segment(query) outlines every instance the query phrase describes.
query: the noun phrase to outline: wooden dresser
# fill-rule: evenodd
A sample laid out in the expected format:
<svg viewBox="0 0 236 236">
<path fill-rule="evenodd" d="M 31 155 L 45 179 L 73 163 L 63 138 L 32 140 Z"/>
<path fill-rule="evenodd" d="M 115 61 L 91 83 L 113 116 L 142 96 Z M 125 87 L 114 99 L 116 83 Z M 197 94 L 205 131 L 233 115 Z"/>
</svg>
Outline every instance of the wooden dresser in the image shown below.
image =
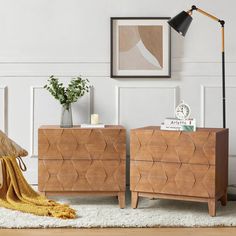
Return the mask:
<svg viewBox="0 0 236 236">
<path fill-rule="evenodd" d="M 154 198 L 174 199 L 204 202 L 208 202 L 209 213 L 212 217 L 216 215 L 216 203 L 219 199 L 222 205 L 226 205 L 227 201 L 228 165 L 228 129 L 206 128 L 200 128 L 195 132 L 161 131 L 159 127 L 145 127 L 131 130 L 131 177 L 132 207 L 136 209 L 139 196 Z"/>
<path fill-rule="evenodd" d="M 125 200 L 126 180 L 125 176 L 126 170 L 126 130 L 121 126 L 107 126 L 104 128 L 82 128 L 78 127 L 70 128 L 61 128 L 58 126 L 41 126 L 38 131 L 38 144 L 39 164 L 38 173 L 39 191 L 49 195 L 80 195 L 84 194 L 103 195 L 107 195 L 118 196 L 120 208 L 125 208 Z"/>
</svg>

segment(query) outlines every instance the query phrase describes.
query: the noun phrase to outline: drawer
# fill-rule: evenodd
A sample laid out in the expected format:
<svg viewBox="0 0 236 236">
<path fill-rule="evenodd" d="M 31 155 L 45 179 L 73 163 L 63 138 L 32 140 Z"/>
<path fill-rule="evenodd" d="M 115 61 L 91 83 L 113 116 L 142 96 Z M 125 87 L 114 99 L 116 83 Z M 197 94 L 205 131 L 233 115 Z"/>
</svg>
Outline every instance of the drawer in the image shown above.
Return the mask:
<svg viewBox="0 0 236 236">
<path fill-rule="evenodd" d="M 39 159 L 75 159 L 82 160 L 101 159 L 114 160 L 126 159 L 126 133 L 124 129 L 39 129 L 38 137 L 39 143 L 38 151 L 39 153 Z"/>
<path fill-rule="evenodd" d="M 134 130 L 131 130 L 131 139 L 130 143 L 131 149 L 131 160 L 161 161 L 165 162 L 182 163 L 198 164 L 215 165 L 216 161 L 216 133 L 209 131 L 188 132 L 168 131 L 162 131 L 158 129 L 138 129 Z"/>
<path fill-rule="evenodd" d="M 125 191 L 125 161 L 123 160 L 81 160 L 39 160 L 39 191 Z"/>
<path fill-rule="evenodd" d="M 177 195 L 191 196 L 198 197 L 215 197 L 215 166 L 208 165 L 190 164 L 173 163 L 137 161 L 131 161 L 131 174 L 130 178 L 131 186 L 131 191 L 135 191 L 151 193 L 157 193 Z"/>
</svg>

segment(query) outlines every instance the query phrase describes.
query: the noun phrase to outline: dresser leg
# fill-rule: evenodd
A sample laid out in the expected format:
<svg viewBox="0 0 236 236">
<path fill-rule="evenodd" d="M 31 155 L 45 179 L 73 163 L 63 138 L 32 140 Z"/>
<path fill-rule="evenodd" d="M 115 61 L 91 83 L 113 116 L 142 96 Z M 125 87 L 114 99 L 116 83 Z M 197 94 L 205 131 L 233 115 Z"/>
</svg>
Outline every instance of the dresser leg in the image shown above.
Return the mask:
<svg viewBox="0 0 236 236">
<path fill-rule="evenodd" d="M 209 215 L 212 216 L 216 216 L 216 200 L 215 199 L 212 199 L 208 200 L 208 205 Z"/>
<path fill-rule="evenodd" d="M 226 206 L 227 204 L 227 191 L 220 199 L 221 204 L 222 206 Z"/>
<path fill-rule="evenodd" d="M 132 208 L 135 208 L 133 209 L 137 208 L 138 204 L 138 192 L 131 192 L 131 204 Z"/>
<path fill-rule="evenodd" d="M 119 191 L 118 196 L 119 205 L 121 209 L 125 208 L 125 192 L 120 192 Z"/>
</svg>

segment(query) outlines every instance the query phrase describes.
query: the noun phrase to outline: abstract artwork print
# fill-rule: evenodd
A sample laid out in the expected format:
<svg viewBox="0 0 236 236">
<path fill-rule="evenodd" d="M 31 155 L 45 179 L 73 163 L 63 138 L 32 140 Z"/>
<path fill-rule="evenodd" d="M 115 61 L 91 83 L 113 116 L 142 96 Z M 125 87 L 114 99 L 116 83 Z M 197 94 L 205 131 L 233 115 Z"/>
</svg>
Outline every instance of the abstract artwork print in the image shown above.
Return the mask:
<svg viewBox="0 0 236 236">
<path fill-rule="evenodd" d="M 166 20 L 170 18 L 162 19 L 164 18 L 159 19 L 147 18 L 143 19 L 129 18 L 130 19 L 122 18 L 112 18 L 111 23 L 112 28 L 111 37 L 111 77 L 161 77 L 170 77 L 170 30 Z"/>
<path fill-rule="evenodd" d="M 151 70 L 155 69 L 159 70 L 163 68 L 163 47 L 162 36 L 163 32 L 162 30 L 162 26 L 120 26 L 119 29 L 119 69 L 124 70 L 130 69 L 137 70 Z"/>
</svg>

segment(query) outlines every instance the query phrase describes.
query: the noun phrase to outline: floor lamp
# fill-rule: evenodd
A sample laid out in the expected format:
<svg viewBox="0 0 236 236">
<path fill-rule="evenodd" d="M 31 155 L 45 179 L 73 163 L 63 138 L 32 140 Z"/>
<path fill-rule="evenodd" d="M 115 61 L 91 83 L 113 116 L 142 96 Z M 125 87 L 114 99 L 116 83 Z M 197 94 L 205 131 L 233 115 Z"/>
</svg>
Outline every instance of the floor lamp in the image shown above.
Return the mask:
<svg viewBox="0 0 236 236">
<path fill-rule="evenodd" d="M 169 20 L 168 22 L 170 26 L 183 36 L 185 36 L 186 33 L 190 25 L 192 20 L 192 16 L 191 16 L 194 10 L 195 10 L 210 18 L 215 21 L 219 22 L 221 26 L 222 40 L 222 95 L 223 115 L 223 128 L 227 127 L 226 126 L 226 115 L 225 96 L 225 61 L 224 42 L 224 26 L 225 22 L 210 14 L 200 9 L 193 5 L 191 9 L 187 11 L 188 12 L 184 11 L 181 12 L 177 15 Z"/>
<path fill-rule="evenodd" d="M 223 128 L 227 127 L 226 126 L 226 118 L 225 89 L 225 62 L 224 41 L 224 26 L 225 22 L 210 14 L 198 8 L 194 5 L 193 5 L 191 9 L 187 11 L 188 12 L 184 11 L 181 12 L 177 15 L 169 20 L 168 22 L 170 26 L 183 36 L 185 36 L 186 33 L 192 21 L 192 16 L 191 16 L 194 10 L 195 10 L 210 18 L 215 21 L 219 22 L 221 26 L 222 42 L 222 95 L 223 115 Z M 228 198 L 231 200 L 236 200 L 236 195 L 234 194 L 228 194 Z M 235 187 L 234 185 L 230 187 Z"/>
</svg>

